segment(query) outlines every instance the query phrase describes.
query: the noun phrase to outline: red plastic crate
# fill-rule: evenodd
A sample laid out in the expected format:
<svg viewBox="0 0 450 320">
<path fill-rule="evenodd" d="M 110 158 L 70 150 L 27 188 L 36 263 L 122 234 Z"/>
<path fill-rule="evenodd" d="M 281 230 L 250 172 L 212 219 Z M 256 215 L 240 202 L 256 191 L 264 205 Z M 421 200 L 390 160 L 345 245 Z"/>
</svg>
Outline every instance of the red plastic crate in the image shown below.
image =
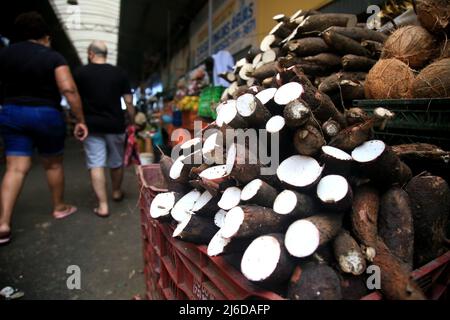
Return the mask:
<svg viewBox="0 0 450 320">
<path fill-rule="evenodd" d="M 139 167 L 138 172 L 140 191 L 140 205 L 145 271 L 148 299 L 207 300 L 239 300 L 250 299 L 273 300 L 282 300 L 283 298 L 275 293 L 261 289 L 250 282 L 237 270 L 221 257 L 209 257 L 205 246 L 198 246 L 172 238 L 174 225 L 160 223 L 156 220 L 150 218 L 149 211 L 151 202 L 158 193 L 167 191 L 159 165 L 152 165 Z M 424 291 L 429 299 L 438 300 L 447 298 L 450 281 L 450 251 L 425 266 L 413 272 L 412 276 Z M 362 300 L 380 300 L 383 296 L 378 292 L 374 292 L 362 298 Z"/>
</svg>

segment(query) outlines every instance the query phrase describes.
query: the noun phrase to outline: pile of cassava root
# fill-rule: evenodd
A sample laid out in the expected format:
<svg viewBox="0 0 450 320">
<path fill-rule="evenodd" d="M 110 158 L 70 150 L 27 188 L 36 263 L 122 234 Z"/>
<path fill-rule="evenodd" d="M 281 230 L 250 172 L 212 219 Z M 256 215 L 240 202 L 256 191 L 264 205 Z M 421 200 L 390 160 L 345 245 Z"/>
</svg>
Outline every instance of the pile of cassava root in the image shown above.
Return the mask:
<svg viewBox="0 0 450 320">
<path fill-rule="evenodd" d="M 327 94 L 338 107 L 355 99 L 364 99 L 364 83 L 368 72 L 379 59 L 384 43 L 388 36 L 380 32 L 368 29 L 365 24 L 358 24 L 356 15 L 344 14 L 322 13 L 310 10 L 306 11 L 300 10 L 291 17 L 287 17 L 281 14 L 274 17 L 277 24 L 263 40 L 257 50 L 251 50 L 246 57 L 238 61 L 233 72 L 223 74 L 222 77 L 231 83 L 229 88 L 224 92 L 224 98 L 229 97 L 235 98 L 250 87 L 257 85 L 266 88 L 277 86 L 276 76 L 281 69 L 295 65 L 299 66 L 315 86 L 322 92 Z"/>
<path fill-rule="evenodd" d="M 425 299 L 424 294 L 410 277 L 410 272 L 446 252 L 446 230 L 450 208 L 450 189 L 442 178 L 425 174 L 413 177 L 411 170 L 399 155 L 430 157 L 448 157 L 449 153 L 428 145 L 406 145 L 393 149 L 380 140 L 373 140 L 372 127 L 382 127 L 393 116 L 387 109 L 379 109 L 370 117 L 359 110 L 344 114 L 337 110 L 329 97 L 317 90 L 297 65 L 277 72 L 277 87 L 264 89 L 255 86 L 234 99 L 229 99 L 219 104 L 217 120 L 207 130 L 209 134 L 188 141 L 180 146 L 180 155 L 176 160 L 164 155 L 160 163 L 169 191 L 156 196 L 151 205 L 150 212 L 151 217 L 174 225 L 173 237 L 192 243 L 207 245 L 209 256 L 228 255 L 239 256 L 241 273 L 249 280 L 291 299 L 357 299 L 368 293 L 366 268 L 372 264 L 381 269 L 381 289 L 385 297 L 391 299 Z M 261 162 L 252 142 L 238 143 L 239 137 L 227 144 L 224 137 L 231 133 L 256 131 L 261 137 L 261 131 L 252 129 L 266 129 L 268 135 L 278 135 L 279 165 L 273 175 L 261 174 L 268 165 Z M 257 147 L 272 150 L 274 146 L 267 143 Z"/>
<path fill-rule="evenodd" d="M 359 299 L 370 292 L 367 284 L 375 284 L 366 269 L 374 264 L 380 271 L 382 293 L 386 299 L 425 299 L 425 294 L 410 276 L 412 270 L 429 262 L 447 251 L 449 243 L 446 233 L 450 209 L 450 189 L 445 179 L 425 173 L 415 175 L 405 162 L 407 158 L 449 158 L 449 153 L 433 146 L 420 144 L 391 147 L 373 137 L 373 128 L 382 129 L 395 114 L 379 107 L 371 116 L 357 108 L 341 112 L 329 96 L 317 89 L 305 71 L 303 61 L 296 56 L 293 64 L 282 66 L 278 61 L 274 69 L 258 78 L 255 73 L 261 66 L 252 72 L 255 83 L 242 84 L 247 74 L 239 72 L 238 79 L 217 108 L 217 119 L 204 134 L 180 145 L 180 156 L 175 159 L 163 155 L 160 164 L 169 192 L 158 194 L 151 203 L 150 217 L 174 226 L 173 237 L 196 244 L 206 245 L 209 256 L 238 257 L 240 271 L 250 281 L 290 299 Z M 304 28 L 311 23 L 314 29 L 330 23 L 344 29 L 353 20 L 352 16 L 338 15 L 308 20 L 307 13 L 301 12 L 288 19 L 283 16 L 274 17 L 281 22 L 270 40 L 264 40 L 261 49 L 280 51 L 279 38 L 295 34 L 292 41 L 297 41 L 296 35 L 316 31 Z M 269 137 L 266 144 L 256 141 L 240 143 L 240 139 L 227 139 L 231 133 L 255 132 L 261 139 L 263 128 Z M 279 150 L 279 164 L 273 174 L 262 174 L 270 165 L 260 158 L 261 154 L 271 154 L 275 147 Z M 312 12 L 310 17 L 323 16 Z"/>
</svg>

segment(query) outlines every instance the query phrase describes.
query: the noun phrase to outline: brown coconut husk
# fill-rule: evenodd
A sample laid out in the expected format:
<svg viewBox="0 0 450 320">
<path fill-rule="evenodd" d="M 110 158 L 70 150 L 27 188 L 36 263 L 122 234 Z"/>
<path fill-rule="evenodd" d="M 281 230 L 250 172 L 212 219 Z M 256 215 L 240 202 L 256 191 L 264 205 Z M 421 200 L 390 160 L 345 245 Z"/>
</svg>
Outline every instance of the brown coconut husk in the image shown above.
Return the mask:
<svg viewBox="0 0 450 320">
<path fill-rule="evenodd" d="M 399 60 L 394 58 L 395 59 L 382 59 L 378 61 L 368 74 L 365 83 L 365 95 L 367 99 L 397 99 L 410 98 L 409 89 L 411 86 L 414 79 L 414 73 L 406 64 Z"/>
<path fill-rule="evenodd" d="M 450 5 L 448 0 L 416 0 L 415 5 L 415 9 L 419 20 L 422 26 L 432 33 L 439 33 L 446 30 L 448 31 L 450 28 Z"/>
<path fill-rule="evenodd" d="M 381 58 L 383 59 L 396 58 L 402 61 L 414 69 L 420 69 L 428 63 L 434 55 L 435 47 L 435 41 L 432 35 L 424 28 L 420 26 L 406 26 L 396 30 L 386 41 L 383 49 Z"/>
<path fill-rule="evenodd" d="M 446 38 L 441 44 L 440 46 L 440 50 L 439 54 L 440 59 L 449 58 L 450 58 L 450 39 Z"/>
<path fill-rule="evenodd" d="M 412 83 L 410 88 L 411 96 L 414 98 L 445 98 L 450 97 L 450 58 L 446 58 L 437 61 L 424 68 Z"/>
</svg>

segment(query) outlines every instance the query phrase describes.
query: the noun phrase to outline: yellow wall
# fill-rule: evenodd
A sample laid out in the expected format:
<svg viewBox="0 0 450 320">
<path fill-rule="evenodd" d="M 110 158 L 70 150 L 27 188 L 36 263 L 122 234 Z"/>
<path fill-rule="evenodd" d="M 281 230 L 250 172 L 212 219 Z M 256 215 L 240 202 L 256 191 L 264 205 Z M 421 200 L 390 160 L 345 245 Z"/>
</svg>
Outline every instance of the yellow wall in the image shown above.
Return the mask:
<svg viewBox="0 0 450 320">
<path fill-rule="evenodd" d="M 272 18 L 274 15 L 282 13 L 288 16 L 294 14 L 297 10 L 302 9 L 306 10 L 309 9 L 317 9 L 333 1 L 331 0 L 256 0 L 257 6 L 257 33 L 260 42 L 264 36 L 275 26 L 276 22 Z"/>
</svg>

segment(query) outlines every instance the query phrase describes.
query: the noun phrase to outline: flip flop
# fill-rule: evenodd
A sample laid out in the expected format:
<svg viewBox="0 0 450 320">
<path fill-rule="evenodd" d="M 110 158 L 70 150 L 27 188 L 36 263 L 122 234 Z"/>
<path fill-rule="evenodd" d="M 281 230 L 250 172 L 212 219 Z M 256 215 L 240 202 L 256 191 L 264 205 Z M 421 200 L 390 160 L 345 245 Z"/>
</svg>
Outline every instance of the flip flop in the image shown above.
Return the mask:
<svg viewBox="0 0 450 320">
<path fill-rule="evenodd" d="M 71 206 L 65 210 L 61 211 L 54 211 L 53 214 L 54 218 L 58 220 L 61 219 L 63 219 L 71 215 L 77 211 L 78 210 L 77 207 L 73 206 Z"/>
<path fill-rule="evenodd" d="M 121 191 L 121 196 L 117 198 L 114 198 L 113 196 L 113 201 L 118 202 L 124 201 L 123 200 L 125 196 L 123 191 L 122 193 Z"/>
<path fill-rule="evenodd" d="M 107 218 L 111 215 L 109 213 L 105 214 L 100 214 L 98 210 L 98 208 L 96 208 L 93 210 L 95 214 L 99 217 L 103 218 Z"/>
<path fill-rule="evenodd" d="M 0 245 L 8 244 L 11 240 L 11 232 L 6 233 L 5 235 L 1 236 L 0 237 Z"/>
</svg>

